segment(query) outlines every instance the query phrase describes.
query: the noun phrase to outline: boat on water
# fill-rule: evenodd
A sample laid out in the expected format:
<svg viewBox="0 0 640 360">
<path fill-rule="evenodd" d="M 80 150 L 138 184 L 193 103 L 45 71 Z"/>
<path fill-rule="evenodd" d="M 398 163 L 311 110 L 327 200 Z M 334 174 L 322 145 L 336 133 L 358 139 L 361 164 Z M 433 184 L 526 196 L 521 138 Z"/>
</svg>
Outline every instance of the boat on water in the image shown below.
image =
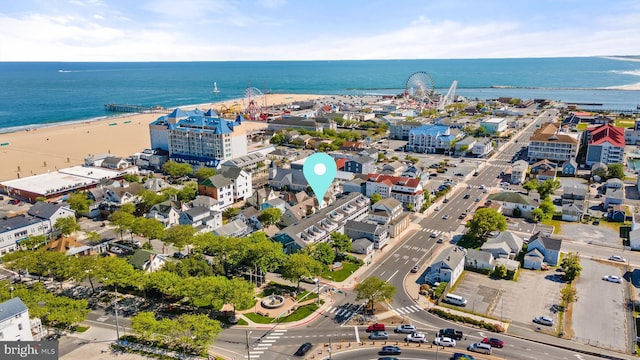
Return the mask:
<svg viewBox="0 0 640 360">
<path fill-rule="evenodd" d="M 213 88 L 213 93 L 219 93 L 220 91 L 217 86 L 217 83 L 215 82 L 212 84 L 214 85 Z"/>
</svg>

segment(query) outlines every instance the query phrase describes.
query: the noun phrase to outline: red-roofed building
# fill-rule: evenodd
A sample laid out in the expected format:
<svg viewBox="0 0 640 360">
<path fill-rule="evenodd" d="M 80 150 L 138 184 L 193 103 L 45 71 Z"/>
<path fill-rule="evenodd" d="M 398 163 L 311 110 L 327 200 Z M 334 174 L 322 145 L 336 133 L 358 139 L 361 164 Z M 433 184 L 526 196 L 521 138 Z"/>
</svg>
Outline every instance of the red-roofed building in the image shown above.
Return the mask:
<svg viewBox="0 0 640 360">
<path fill-rule="evenodd" d="M 368 197 L 375 193 L 379 194 L 384 198 L 393 198 L 401 202 L 405 208 L 412 208 L 419 211 L 424 202 L 424 194 L 422 186 L 419 179 L 378 174 L 369 174 L 366 179 L 365 190 Z"/>
<path fill-rule="evenodd" d="M 337 166 L 337 170 L 344 170 L 344 168 L 345 164 L 348 159 L 346 158 L 336 158 L 335 161 Z"/>
<path fill-rule="evenodd" d="M 625 138 L 624 128 L 612 126 L 607 124 L 591 129 L 587 129 L 586 134 L 586 140 L 588 145 L 586 159 L 586 164 L 590 166 L 596 163 L 600 162 L 608 165 L 614 163 L 622 163 L 624 158 Z"/>
</svg>

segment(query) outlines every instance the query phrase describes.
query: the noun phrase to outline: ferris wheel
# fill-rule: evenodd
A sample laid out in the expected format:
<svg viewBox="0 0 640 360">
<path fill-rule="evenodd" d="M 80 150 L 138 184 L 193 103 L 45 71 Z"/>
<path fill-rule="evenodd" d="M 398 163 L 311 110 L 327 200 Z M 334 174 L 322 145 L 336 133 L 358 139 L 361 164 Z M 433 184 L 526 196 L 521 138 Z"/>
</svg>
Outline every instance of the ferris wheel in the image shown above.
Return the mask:
<svg viewBox="0 0 640 360">
<path fill-rule="evenodd" d="M 422 105 L 428 107 L 432 106 L 435 101 L 435 86 L 432 77 L 427 73 L 423 71 L 415 72 L 409 76 L 406 82 L 405 96 L 411 99 L 421 102 Z"/>
<path fill-rule="evenodd" d="M 245 114 L 252 120 L 258 119 L 262 111 L 262 109 L 259 103 L 259 98 L 263 96 L 263 92 L 258 89 L 259 88 L 253 87 L 249 87 L 245 90 L 243 104 L 246 104 L 245 109 Z"/>
</svg>

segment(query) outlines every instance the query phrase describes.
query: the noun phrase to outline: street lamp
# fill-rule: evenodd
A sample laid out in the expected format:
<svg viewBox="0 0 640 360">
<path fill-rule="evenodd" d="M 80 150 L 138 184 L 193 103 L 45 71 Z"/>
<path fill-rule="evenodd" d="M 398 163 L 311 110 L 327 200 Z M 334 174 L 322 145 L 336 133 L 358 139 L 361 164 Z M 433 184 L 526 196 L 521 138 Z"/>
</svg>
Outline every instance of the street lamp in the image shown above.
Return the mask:
<svg viewBox="0 0 640 360">
<path fill-rule="evenodd" d="M 252 333 L 252 331 L 245 331 L 246 337 L 246 343 L 247 359 L 250 359 L 250 352 L 249 337 Z"/>
</svg>

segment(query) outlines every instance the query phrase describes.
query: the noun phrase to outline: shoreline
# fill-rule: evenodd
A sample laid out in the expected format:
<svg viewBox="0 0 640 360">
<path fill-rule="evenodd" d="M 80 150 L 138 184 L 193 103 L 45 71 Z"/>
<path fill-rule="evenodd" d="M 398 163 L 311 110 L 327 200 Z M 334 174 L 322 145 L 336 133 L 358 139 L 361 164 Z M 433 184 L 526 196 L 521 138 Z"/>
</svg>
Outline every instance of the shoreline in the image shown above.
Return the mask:
<svg viewBox="0 0 640 360">
<path fill-rule="evenodd" d="M 30 127 L 8 132 L 0 132 L 0 181 L 15 179 L 44 173 L 68 167 L 84 164 L 84 160 L 88 155 L 109 154 L 125 158 L 150 147 L 149 123 L 166 113 L 118 113 L 113 116 L 91 120 L 79 120 L 50 124 L 40 127 Z M 283 105 L 297 101 L 320 99 L 328 95 L 292 94 L 267 94 L 267 104 Z M 242 99 L 232 99 L 218 102 L 187 105 L 176 107 L 182 109 L 201 108 L 207 110 L 212 107 L 216 112 L 223 106 L 231 107 L 236 103 L 242 104 Z M 253 130 L 266 127 L 266 123 L 244 122 L 241 131 Z M 176 108 L 171 108 L 167 113 Z"/>
</svg>

